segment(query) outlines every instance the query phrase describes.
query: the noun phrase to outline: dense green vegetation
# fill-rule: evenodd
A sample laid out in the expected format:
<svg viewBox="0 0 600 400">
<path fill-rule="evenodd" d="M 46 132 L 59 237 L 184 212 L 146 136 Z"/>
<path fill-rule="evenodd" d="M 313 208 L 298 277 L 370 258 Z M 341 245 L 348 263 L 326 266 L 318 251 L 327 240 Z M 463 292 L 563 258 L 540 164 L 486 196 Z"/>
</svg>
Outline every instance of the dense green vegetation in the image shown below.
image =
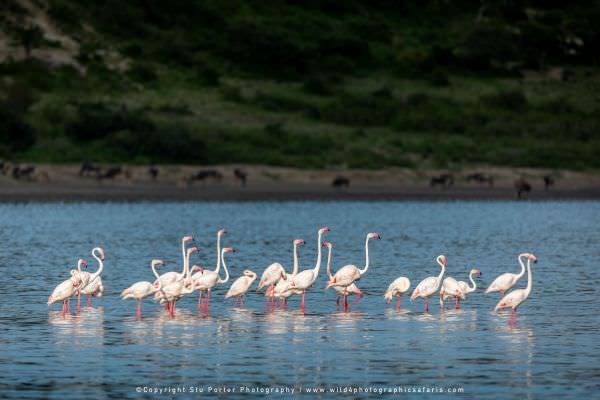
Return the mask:
<svg viewBox="0 0 600 400">
<path fill-rule="evenodd" d="M 190 1 L 49 0 L 45 12 L 53 23 L 80 46 L 75 58 L 78 66 L 53 66 L 35 58 L 35 49 L 60 49 L 61 43 L 46 39 L 35 24 L 23 22 L 27 11 L 17 0 L 7 0 L 0 8 L 0 24 L 27 56 L 24 60 L 0 63 L 0 157 L 35 161 L 68 162 L 91 160 L 107 162 L 254 163 L 307 167 L 379 168 L 388 166 L 431 167 L 483 164 L 583 169 L 600 167 L 600 52 L 600 3 L 596 1 L 564 2 L 546 1 L 432 1 L 423 2 L 349 1 Z"/>
</svg>

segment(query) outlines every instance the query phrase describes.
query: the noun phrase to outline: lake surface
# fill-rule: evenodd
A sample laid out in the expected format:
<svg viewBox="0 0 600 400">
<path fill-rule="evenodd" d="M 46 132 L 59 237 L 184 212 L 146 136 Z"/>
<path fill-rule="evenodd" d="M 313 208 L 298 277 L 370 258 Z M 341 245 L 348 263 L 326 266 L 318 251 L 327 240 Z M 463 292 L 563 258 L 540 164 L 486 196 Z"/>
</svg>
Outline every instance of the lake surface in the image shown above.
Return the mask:
<svg viewBox="0 0 600 400">
<path fill-rule="evenodd" d="M 164 394 L 155 397 L 204 397 L 216 386 L 236 392 L 212 394 L 208 397 L 248 398 L 252 393 L 240 393 L 241 385 L 250 390 L 294 389 L 305 393 L 313 388 L 340 390 L 339 396 L 358 397 L 343 390 L 420 390 L 453 390 L 460 387 L 468 397 L 509 399 L 582 397 L 597 394 L 600 389 L 600 246 L 600 202 L 268 202 L 256 203 L 0 204 L 0 295 L 0 397 L 77 399 L 111 397 L 152 397 L 144 390 L 187 390 L 180 395 Z M 215 231 L 224 226 L 229 232 L 222 242 L 239 250 L 227 258 L 233 281 L 247 267 L 260 274 L 269 263 L 280 260 L 291 271 L 293 238 L 304 238 L 308 243 L 300 249 L 300 269 L 313 268 L 316 257 L 316 231 L 323 225 L 332 229 L 324 238 L 333 243 L 333 271 L 348 263 L 363 265 L 365 233 L 380 232 L 383 240 L 371 242 L 371 267 L 358 285 L 367 295 L 347 313 L 336 310 L 334 291 L 326 290 L 325 262 L 315 287 L 307 294 L 305 315 L 299 313 L 299 298 L 292 299 L 288 310 L 265 313 L 264 297 L 251 291 L 242 310 L 222 299 L 231 282 L 214 290 L 210 317 L 196 314 L 197 293 L 180 300 L 175 320 L 168 319 L 160 306 L 148 299 L 143 304 L 142 322 L 135 319 L 135 301 L 120 301 L 119 293 L 134 282 L 153 279 L 149 266 L 150 258 L 162 258 L 169 263 L 161 270 L 181 269 L 180 238 L 193 233 L 201 250 L 191 262 L 214 266 L 216 260 Z M 520 307 L 516 329 L 507 325 L 507 314 L 492 313 L 500 294 L 471 293 L 461 310 L 441 310 L 432 297 L 430 314 L 424 313 L 424 302 L 404 299 L 400 313 L 385 303 L 382 296 L 388 284 L 399 275 L 411 278 L 411 291 L 423 278 L 440 273 L 434 257 L 442 253 L 448 257 L 447 274 L 466 281 L 469 269 L 480 268 L 483 288 L 502 272 L 518 272 L 517 254 L 530 251 L 540 259 L 533 271 L 533 289 L 528 301 Z M 80 256 L 88 260 L 92 272 L 97 267 L 89 251 L 99 244 L 106 249 L 106 265 L 102 277 L 106 290 L 104 299 L 93 299 L 92 308 L 83 308 L 81 316 L 60 317 L 60 303 L 47 308 L 46 299 L 55 286 L 66 278 Z M 438 393 L 416 393 L 417 398 L 441 398 Z M 263 397 L 280 398 L 292 395 L 257 393 Z M 517 286 L 526 287 L 525 275 Z"/>
</svg>

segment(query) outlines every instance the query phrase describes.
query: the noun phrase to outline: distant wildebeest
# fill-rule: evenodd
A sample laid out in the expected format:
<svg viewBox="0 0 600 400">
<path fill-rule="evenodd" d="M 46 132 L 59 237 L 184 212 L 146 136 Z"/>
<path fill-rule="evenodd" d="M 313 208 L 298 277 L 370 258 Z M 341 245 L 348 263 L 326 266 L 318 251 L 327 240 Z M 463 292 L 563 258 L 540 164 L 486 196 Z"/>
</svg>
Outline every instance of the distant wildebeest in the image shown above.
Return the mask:
<svg viewBox="0 0 600 400">
<path fill-rule="evenodd" d="M 432 177 L 430 181 L 430 186 L 433 187 L 437 185 L 441 185 L 443 188 L 447 188 L 452 187 L 454 183 L 454 179 L 453 175 L 448 173 L 444 173 L 436 177 Z"/>
<path fill-rule="evenodd" d="M 107 169 L 104 171 L 99 171 L 97 178 L 100 180 L 109 179 L 114 179 L 120 175 L 122 175 L 129 180 L 130 176 L 130 172 L 126 170 L 119 166 L 115 166 L 117 167 L 111 167 Z"/>
<path fill-rule="evenodd" d="M 338 176 L 336 177 L 335 177 L 331 184 L 333 187 L 338 188 L 344 187 L 347 188 L 350 186 L 350 179 L 346 177 L 342 176 Z"/>
<path fill-rule="evenodd" d="M 36 169 L 34 166 L 29 166 L 21 167 L 21 166 L 17 164 L 13 167 L 12 172 L 12 176 L 13 178 L 18 180 L 23 179 L 30 180 L 32 179 Z"/>
<path fill-rule="evenodd" d="M 236 179 L 240 180 L 242 186 L 246 186 L 247 174 L 244 170 L 237 168 L 235 169 L 234 170 L 234 175 Z"/>
<path fill-rule="evenodd" d="M 203 182 L 210 178 L 216 181 L 222 181 L 223 176 L 220 172 L 216 170 L 211 169 L 209 170 L 201 170 L 194 174 L 188 175 L 182 178 L 184 184 L 189 185 L 195 181 L 199 181 Z"/>
<path fill-rule="evenodd" d="M 554 186 L 555 181 L 553 177 L 554 176 L 548 175 L 543 176 L 543 177 L 545 188 L 545 189 L 549 189 L 552 186 Z"/>
<path fill-rule="evenodd" d="M 484 183 L 488 183 L 489 187 L 494 185 L 494 180 L 493 176 L 489 175 L 485 175 L 481 173 L 477 172 L 478 173 L 473 173 L 466 176 L 467 183 L 468 182 L 472 182 L 472 181 L 483 184 Z"/>
<path fill-rule="evenodd" d="M 152 181 L 156 181 L 157 178 L 159 173 L 159 169 L 155 165 L 151 165 L 148 169 L 148 173 L 150 174 Z"/>
<path fill-rule="evenodd" d="M 101 172 L 101 168 L 97 166 L 90 162 L 85 161 L 87 162 L 83 162 L 79 171 L 79 175 L 80 177 L 87 176 L 92 173 L 96 178 Z"/>
<path fill-rule="evenodd" d="M 518 199 L 521 199 L 523 193 L 528 193 L 532 191 L 532 186 L 523 178 L 519 178 L 521 179 L 516 180 L 514 184 L 515 188 L 517 191 L 517 195 Z"/>
</svg>

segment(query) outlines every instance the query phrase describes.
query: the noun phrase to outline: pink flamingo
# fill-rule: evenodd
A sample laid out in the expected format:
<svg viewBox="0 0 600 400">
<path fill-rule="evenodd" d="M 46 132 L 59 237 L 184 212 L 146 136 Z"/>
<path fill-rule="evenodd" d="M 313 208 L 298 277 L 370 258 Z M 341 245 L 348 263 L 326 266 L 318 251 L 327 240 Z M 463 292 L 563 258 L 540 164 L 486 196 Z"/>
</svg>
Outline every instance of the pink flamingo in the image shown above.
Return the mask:
<svg viewBox="0 0 600 400">
<path fill-rule="evenodd" d="M 396 309 L 399 310 L 401 305 L 401 296 L 409 290 L 410 286 L 410 280 L 406 277 L 399 277 L 393 281 L 389 286 L 384 295 L 384 299 L 385 299 L 389 305 L 394 297 L 397 297 Z"/>
<path fill-rule="evenodd" d="M 252 284 L 257 278 L 257 274 L 250 270 L 245 270 L 242 276 L 235 280 L 228 291 L 225 296 L 226 299 L 234 297 L 239 301 L 240 307 L 243 307 L 244 297 L 246 293 Z M 235 307 L 235 301 L 234 304 Z"/>
<path fill-rule="evenodd" d="M 221 250 L 221 262 L 223 266 L 225 273 L 225 278 L 221 279 L 219 275 L 219 265 L 214 271 L 206 270 L 203 271 L 203 274 L 200 278 L 193 282 L 193 290 L 199 289 L 201 291 L 207 290 L 207 296 L 203 308 L 205 311 L 210 309 L 210 297 L 211 289 L 218 284 L 223 284 L 229 281 L 229 273 L 225 261 L 224 257 L 225 253 L 230 252 L 235 252 L 234 248 L 228 247 Z"/>
<path fill-rule="evenodd" d="M 521 270 L 518 274 L 510 273 L 505 273 L 500 275 L 490 284 L 485 293 L 500 292 L 502 297 L 504 297 L 504 294 L 517 283 L 520 278 L 524 275 L 525 271 L 525 266 L 522 258 L 528 257 L 529 253 L 523 253 L 518 256 L 518 261 L 521 266 Z"/>
<path fill-rule="evenodd" d="M 164 265 L 163 261 L 158 259 L 153 259 L 151 262 L 151 267 L 152 271 L 156 278 L 158 282 L 158 289 L 153 283 L 146 281 L 141 281 L 134 284 L 128 288 L 124 290 L 121 294 L 121 298 L 124 300 L 129 299 L 133 299 L 137 300 L 137 319 L 141 321 L 141 304 L 142 300 L 158 291 L 162 291 L 162 281 L 159 276 L 155 268 L 158 265 Z"/>
<path fill-rule="evenodd" d="M 291 285 L 293 281 L 293 278 L 297 275 L 299 266 L 298 257 L 298 245 L 304 245 L 305 241 L 302 239 L 295 239 L 293 242 L 293 269 L 292 274 L 287 274 L 280 279 L 271 291 L 267 290 L 265 293 L 265 297 L 270 297 L 277 298 L 280 302 L 280 307 L 283 309 L 287 303 L 287 298 L 295 293 L 291 290 Z M 296 292 L 298 294 L 302 292 Z"/>
<path fill-rule="evenodd" d="M 224 229 L 220 229 L 217 233 L 217 263 L 215 271 L 219 272 L 221 264 L 221 237 L 225 235 L 228 232 Z M 195 282 L 201 278 L 204 274 L 205 268 L 198 266 L 194 266 L 191 271 L 199 271 L 192 275 L 192 282 Z M 201 307 L 203 290 L 199 290 L 198 306 L 197 307 L 199 312 Z"/>
<path fill-rule="evenodd" d="M 183 269 L 181 273 L 176 272 L 172 271 L 167 272 L 159 276 L 159 278 L 153 283 L 155 287 L 158 287 L 158 279 L 162 281 L 163 288 L 175 282 L 184 278 L 186 274 L 186 243 L 194 240 L 192 236 L 184 236 L 182 239 L 181 247 L 183 262 Z"/>
<path fill-rule="evenodd" d="M 62 316 L 64 317 L 66 312 L 70 313 L 70 298 L 78 292 L 78 288 L 81 284 L 81 279 L 79 275 L 72 275 L 70 278 L 57 285 L 51 294 L 48 299 L 47 304 L 49 306 L 58 301 L 63 301 Z M 78 262 L 78 269 L 86 261 L 79 259 Z"/>
<path fill-rule="evenodd" d="M 305 293 L 308 288 L 312 287 L 318 276 L 319 271 L 321 266 L 322 254 L 322 236 L 326 233 L 330 231 L 330 228 L 325 227 L 318 230 L 318 253 L 317 258 L 316 265 L 313 269 L 305 270 L 297 274 L 292 280 L 291 286 L 293 291 L 302 291 L 302 297 L 301 308 L 304 313 L 305 306 Z"/>
<path fill-rule="evenodd" d="M 428 303 L 429 297 L 433 295 L 439 289 L 443 275 L 444 275 L 446 264 L 446 257 L 443 255 L 441 255 L 436 258 L 437 263 L 440 265 L 441 269 L 439 276 L 435 277 L 430 277 L 426 278 L 420 282 L 413 292 L 411 296 L 411 302 L 417 298 L 424 298 L 426 302 L 426 312 L 429 312 Z"/>
<path fill-rule="evenodd" d="M 339 303 L 340 299 L 344 294 L 345 292 L 349 294 L 355 294 L 359 297 L 350 304 L 354 304 L 362 299 L 363 294 L 360 290 L 356 285 L 357 284 L 352 283 L 351 285 L 346 288 L 336 286 L 332 286 L 337 293 L 336 306 L 339 310 Z M 331 272 L 331 266 L 332 244 L 329 242 L 324 242 L 323 246 L 328 248 L 327 274 L 329 280 L 333 279 Z"/>
<path fill-rule="evenodd" d="M 445 299 L 454 298 L 455 300 L 455 308 L 458 309 L 459 307 L 459 299 L 465 300 L 465 295 L 461 288 L 458 281 L 452 277 L 446 277 L 443 281 L 440 290 L 440 307 L 443 308 Z"/>
<path fill-rule="evenodd" d="M 494 311 L 504 308 L 511 308 L 511 318 L 509 318 L 509 325 L 512 319 L 515 327 L 516 327 L 517 309 L 528 297 L 532 288 L 532 283 L 531 260 L 537 265 L 537 257 L 530 253 L 524 253 L 524 256 L 527 257 L 527 275 L 528 281 L 525 289 L 516 289 L 501 299 L 494 309 Z"/>
<path fill-rule="evenodd" d="M 362 276 L 368 271 L 369 265 L 369 248 L 368 250 L 369 240 L 374 238 L 381 239 L 381 235 L 377 233 L 369 233 L 366 238 L 365 245 L 365 267 L 361 269 L 354 265 L 347 265 L 338 270 L 334 276 L 329 281 L 327 284 L 326 289 L 332 287 L 340 287 L 344 289 L 344 295 L 343 306 L 344 310 L 347 310 L 348 306 L 347 300 L 348 288 L 353 282 L 360 280 Z"/>
</svg>

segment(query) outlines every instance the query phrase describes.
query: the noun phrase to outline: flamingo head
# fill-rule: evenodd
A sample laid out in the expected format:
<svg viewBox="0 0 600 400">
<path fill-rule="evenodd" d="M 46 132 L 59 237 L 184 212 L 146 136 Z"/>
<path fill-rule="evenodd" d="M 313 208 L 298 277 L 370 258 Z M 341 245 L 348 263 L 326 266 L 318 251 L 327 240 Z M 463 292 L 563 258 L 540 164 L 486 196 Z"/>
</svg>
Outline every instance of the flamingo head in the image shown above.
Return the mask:
<svg viewBox="0 0 600 400">
<path fill-rule="evenodd" d="M 194 265 L 191 269 L 192 272 L 194 272 L 198 271 L 202 272 L 204 271 L 204 267 L 198 265 Z"/>
<path fill-rule="evenodd" d="M 197 252 L 198 251 L 198 247 L 194 246 L 190 247 L 189 247 L 187 251 L 188 255 L 189 255 L 194 252 Z"/>
<path fill-rule="evenodd" d="M 330 249 L 332 248 L 332 244 L 329 242 L 325 242 L 321 245 Z"/>
<path fill-rule="evenodd" d="M 190 241 L 194 240 L 193 237 L 194 236 L 189 235 L 188 236 L 184 236 L 182 239 L 182 240 L 184 243 Z"/>
<path fill-rule="evenodd" d="M 285 271 L 282 270 L 281 273 L 281 279 L 286 280 L 287 280 L 287 273 L 286 275 Z"/>
<path fill-rule="evenodd" d="M 84 260 L 83 259 L 79 259 L 78 262 L 79 265 L 83 267 L 87 267 L 88 263 Z"/>
<path fill-rule="evenodd" d="M 293 243 L 295 245 L 301 245 L 299 244 L 303 245 L 305 244 L 305 240 L 303 239 L 295 239 Z"/>
<path fill-rule="evenodd" d="M 256 276 L 256 275 L 253 271 L 249 270 L 244 270 L 243 273 L 243 275 L 251 277 Z"/>
<path fill-rule="evenodd" d="M 330 231 L 330 228 L 326 227 L 320 228 L 318 232 L 320 236 L 321 235 L 325 234 L 325 233 Z"/>
<path fill-rule="evenodd" d="M 370 233 L 367 235 L 369 239 L 378 238 L 376 239 L 381 239 L 381 235 L 377 233 Z"/>
<path fill-rule="evenodd" d="M 162 260 L 158 259 L 154 259 L 151 261 L 151 265 L 155 266 L 159 265 L 163 265 L 165 263 Z"/>
<path fill-rule="evenodd" d="M 443 265 L 445 269 L 447 262 L 446 256 L 442 255 L 441 254 L 438 258 L 439 262 L 441 262 Z"/>
<path fill-rule="evenodd" d="M 226 234 L 227 233 L 226 229 L 220 229 L 217 233 L 218 237 L 220 237 Z"/>
<path fill-rule="evenodd" d="M 533 254 L 529 254 L 528 257 L 531 261 L 533 261 L 534 264 L 537 264 L 537 257 Z"/>
<path fill-rule="evenodd" d="M 104 249 L 101 247 L 96 247 L 94 250 L 94 251 L 99 253 L 99 258 L 103 261 L 105 260 Z"/>
<path fill-rule="evenodd" d="M 482 272 L 480 270 L 476 269 L 472 269 L 470 272 L 471 276 L 472 275 L 476 274 L 481 276 L 482 274 Z"/>
<path fill-rule="evenodd" d="M 226 247 L 228 248 L 224 248 L 222 251 L 225 253 L 226 252 L 236 252 L 236 250 L 235 249 L 231 247 Z"/>
</svg>

